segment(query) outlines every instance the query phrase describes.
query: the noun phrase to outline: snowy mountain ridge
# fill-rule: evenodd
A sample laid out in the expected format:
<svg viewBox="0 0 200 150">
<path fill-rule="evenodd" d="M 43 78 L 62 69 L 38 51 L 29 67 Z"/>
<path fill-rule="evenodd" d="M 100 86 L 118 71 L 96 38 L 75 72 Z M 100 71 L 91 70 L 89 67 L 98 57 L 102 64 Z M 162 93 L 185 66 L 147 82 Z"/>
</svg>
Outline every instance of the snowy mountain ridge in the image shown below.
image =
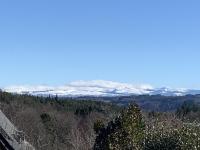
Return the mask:
<svg viewBox="0 0 200 150">
<path fill-rule="evenodd" d="M 38 86 L 11 86 L 3 88 L 2 90 L 7 92 L 21 94 L 37 95 L 44 96 L 48 96 L 48 95 L 64 97 L 83 96 L 117 96 L 138 95 L 156 95 L 158 94 L 166 96 L 181 96 L 189 94 L 195 95 L 196 94 L 200 94 L 200 90 L 192 89 L 186 89 L 182 88 L 178 89 L 174 89 L 166 87 L 160 88 L 154 88 L 150 85 L 145 84 L 141 85 L 135 85 L 126 83 L 122 83 L 109 81 L 100 80 L 84 81 L 80 81 L 72 82 L 66 85 L 62 86 L 46 86 L 42 85 Z"/>
</svg>

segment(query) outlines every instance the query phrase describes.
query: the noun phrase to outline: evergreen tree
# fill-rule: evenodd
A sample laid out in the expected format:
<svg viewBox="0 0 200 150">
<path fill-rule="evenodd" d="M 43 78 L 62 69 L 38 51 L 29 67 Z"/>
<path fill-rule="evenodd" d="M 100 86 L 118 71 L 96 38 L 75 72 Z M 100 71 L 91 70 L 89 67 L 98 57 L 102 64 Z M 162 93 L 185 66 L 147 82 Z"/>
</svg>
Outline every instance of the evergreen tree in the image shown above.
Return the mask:
<svg viewBox="0 0 200 150">
<path fill-rule="evenodd" d="M 94 147 L 94 150 L 126 150 L 141 149 L 142 142 L 144 138 L 144 133 L 145 127 L 140 110 L 138 106 L 139 105 L 133 104 L 128 107 L 128 109 L 122 111 L 121 114 L 112 121 L 107 124 L 109 125 L 105 128 L 101 128 L 98 135 L 97 136 Z"/>
</svg>

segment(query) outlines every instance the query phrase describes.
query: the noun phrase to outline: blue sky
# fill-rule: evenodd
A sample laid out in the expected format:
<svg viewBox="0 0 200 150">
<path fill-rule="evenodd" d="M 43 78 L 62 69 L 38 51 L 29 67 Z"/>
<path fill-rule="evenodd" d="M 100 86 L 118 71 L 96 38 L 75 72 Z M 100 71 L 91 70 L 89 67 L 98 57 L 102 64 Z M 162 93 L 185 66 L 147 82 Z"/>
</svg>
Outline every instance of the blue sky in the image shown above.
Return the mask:
<svg viewBox="0 0 200 150">
<path fill-rule="evenodd" d="M 147 83 L 157 87 L 164 86 L 194 88 L 200 88 L 200 8 L 200 1 L 196 0 L 168 0 L 164 1 L 158 0 L 89 0 L 25 0 L 0 1 L 0 8 L 0 74 L 0 86 L 28 84 L 35 85 L 39 84 L 60 85 L 76 80 L 94 80 L 99 79 L 140 84 L 141 83 Z"/>
</svg>

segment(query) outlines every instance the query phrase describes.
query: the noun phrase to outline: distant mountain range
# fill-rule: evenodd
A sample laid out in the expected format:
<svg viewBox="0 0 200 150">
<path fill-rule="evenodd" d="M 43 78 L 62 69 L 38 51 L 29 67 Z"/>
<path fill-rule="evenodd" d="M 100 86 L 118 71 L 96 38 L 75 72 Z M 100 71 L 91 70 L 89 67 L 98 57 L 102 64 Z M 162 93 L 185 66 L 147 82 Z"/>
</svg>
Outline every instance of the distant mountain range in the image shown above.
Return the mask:
<svg viewBox="0 0 200 150">
<path fill-rule="evenodd" d="M 152 86 L 148 85 L 135 85 L 131 84 L 114 82 L 110 81 L 98 80 L 94 80 L 92 81 L 79 81 L 73 82 L 64 86 L 55 86 L 57 87 L 49 86 L 12 86 L 3 88 L 2 90 L 7 92 L 21 94 L 25 94 L 43 96 L 47 96 L 49 95 L 63 97 L 68 97 L 89 96 L 95 96 L 99 97 L 106 96 L 120 96 L 139 95 L 158 95 L 158 94 L 166 96 L 182 96 L 190 94 L 193 95 L 200 94 L 200 90 L 192 89 L 185 89 L 181 88 L 177 89 L 167 88 L 169 87 L 157 88 L 153 88 Z"/>
</svg>

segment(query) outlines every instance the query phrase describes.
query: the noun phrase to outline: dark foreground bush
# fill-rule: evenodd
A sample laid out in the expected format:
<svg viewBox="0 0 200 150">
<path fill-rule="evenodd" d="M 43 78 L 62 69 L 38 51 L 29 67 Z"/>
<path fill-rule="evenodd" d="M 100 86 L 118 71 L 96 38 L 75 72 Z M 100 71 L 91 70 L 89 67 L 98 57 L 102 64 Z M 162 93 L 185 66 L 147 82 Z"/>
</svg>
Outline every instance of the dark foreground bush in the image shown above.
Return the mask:
<svg viewBox="0 0 200 150">
<path fill-rule="evenodd" d="M 109 123 L 107 127 L 103 127 L 99 130 L 94 147 L 94 150 L 124 150 L 141 149 L 142 142 L 141 144 L 140 142 L 144 139 L 145 127 L 139 107 L 135 104 L 134 105 L 130 105 L 128 109 L 123 111 L 122 112 L 117 118 Z"/>
</svg>

